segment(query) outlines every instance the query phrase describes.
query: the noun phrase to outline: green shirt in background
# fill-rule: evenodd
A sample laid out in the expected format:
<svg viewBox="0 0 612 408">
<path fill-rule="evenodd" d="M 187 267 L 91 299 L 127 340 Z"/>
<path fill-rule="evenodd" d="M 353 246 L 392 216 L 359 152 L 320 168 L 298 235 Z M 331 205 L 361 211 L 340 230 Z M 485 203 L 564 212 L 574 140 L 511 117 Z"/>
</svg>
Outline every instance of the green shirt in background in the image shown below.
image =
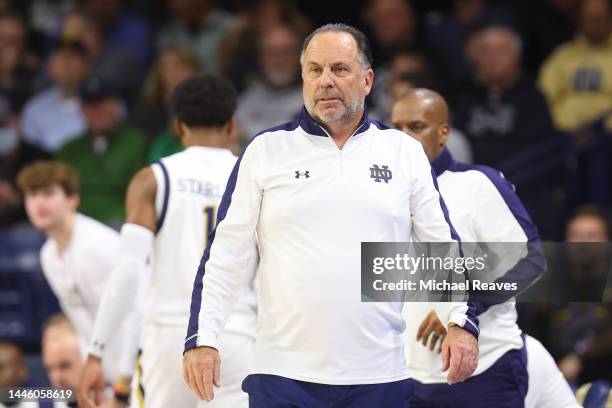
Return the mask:
<svg viewBox="0 0 612 408">
<path fill-rule="evenodd" d="M 184 148 L 177 137 L 170 131 L 166 131 L 159 134 L 154 140 L 149 151 L 147 161 L 150 164 L 155 162 L 162 158 L 179 152 L 183 150 Z"/>
<path fill-rule="evenodd" d="M 79 211 L 100 221 L 109 224 L 122 222 L 125 217 L 124 199 L 128 184 L 135 173 L 146 164 L 146 157 L 148 149 L 148 142 L 144 135 L 137 129 L 125 124 L 119 124 L 106 140 L 109 142 L 105 148 L 103 139 L 96 142 L 87 134 L 67 143 L 57 153 L 56 158 L 74 167 L 80 174 L 80 188 L 81 202 Z"/>
</svg>

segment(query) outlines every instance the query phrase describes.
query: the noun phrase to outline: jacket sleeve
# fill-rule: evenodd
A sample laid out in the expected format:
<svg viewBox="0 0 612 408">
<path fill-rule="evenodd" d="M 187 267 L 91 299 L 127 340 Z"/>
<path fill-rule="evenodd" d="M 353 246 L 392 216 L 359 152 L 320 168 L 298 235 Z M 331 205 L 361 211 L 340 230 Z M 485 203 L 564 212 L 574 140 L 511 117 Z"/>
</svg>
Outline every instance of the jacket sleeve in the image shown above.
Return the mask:
<svg viewBox="0 0 612 408">
<path fill-rule="evenodd" d="M 195 278 L 191 301 L 190 317 L 184 351 L 201 346 L 218 347 L 217 337 L 223 329 L 242 287 L 248 283 L 250 262 L 257 253 L 256 232 L 263 192 L 258 182 L 258 169 L 263 159 L 259 153 L 259 139 L 255 138 L 251 144 L 243 151 L 230 175 L 217 215 L 217 226 L 210 236 Z"/>
<path fill-rule="evenodd" d="M 470 297 L 476 307 L 476 312 L 479 316 L 491 306 L 508 300 L 527 288 L 540 278 L 546 267 L 546 261 L 537 229 L 514 190 L 514 186 L 497 170 L 483 166 L 482 165 L 479 170 L 484 176 L 482 182 L 479 186 L 479 205 L 474 210 L 473 224 L 478 237 L 479 245 L 484 245 L 489 256 L 488 263 L 495 266 L 484 271 L 490 276 L 483 276 L 484 280 L 488 282 L 516 284 L 516 289 L 507 291 L 496 291 L 492 297 L 490 293 L 483 296 L 473 290 Z"/>
<path fill-rule="evenodd" d="M 412 239 L 417 242 L 444 242 L 457 243 L 449 245 L 451 251 L 448 255 L 454 257 L 462 256 L 460 239 L 451 222 L 446 205 L 438 190 L 437 180 L 422 148 L 416 148 L 412 159 L 413 166 L 412 171 L 415 176 L 410 203 L 412 218 Z M 456 325 L 468 331 L 478 338 L 479 334 L 479 322 L 475 312 L 475 307 L 467 302 L 450 302 L 447 307 L 441 308 L 438 314 L 445 325 L 451 324 Z"/>
</svg>

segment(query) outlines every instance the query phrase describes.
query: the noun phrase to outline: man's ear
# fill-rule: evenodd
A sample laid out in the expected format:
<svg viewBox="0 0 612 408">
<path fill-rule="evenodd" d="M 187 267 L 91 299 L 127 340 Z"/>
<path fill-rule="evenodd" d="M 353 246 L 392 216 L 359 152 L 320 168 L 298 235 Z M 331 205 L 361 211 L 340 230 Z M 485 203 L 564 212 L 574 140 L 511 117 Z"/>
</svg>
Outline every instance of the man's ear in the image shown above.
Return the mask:
<svg viewBox="0 0 612 408">
<path fill-rule="evenodd" d="M 73 195 L 69 197 L 70 202 L 71 206 L 74 211 L 78 211 L 77 210 L 80 204 L 80 194 L 78 193 L 74 193 Z"/>
<path fill-rule="evenodd" d="M 227 122 L 223 125 L 222 130 L 223 134 L 227 137 L 231 137 L 236 129 L 236 125 L 234 119 L 232 118 Z"/>
<path fill-rule="evenodd" d="M 184 129 L 184 125 L 179 119 L 174 116 L 173 115 L 171 122 L 172 129 L 174 133 L 178 138 L 181 142 L 183 138 L 185 133 Z"/>
<path fill-rule="evenodd" d="M 439 129 L 438 134 L 438 142 L 440 146 L 444 146 L 447 143 L 450 130 L 450 125 L 449 127 L 448 123 L 444 123 Z"/>
<path fill-rule="evenodd" d="M 372 68 L 368 68 L 366 71 L 364 80 L 365 82 L 366 91 L 366 95 L 369 95 L 373 86 L 374 72 Z"/>
</svg>

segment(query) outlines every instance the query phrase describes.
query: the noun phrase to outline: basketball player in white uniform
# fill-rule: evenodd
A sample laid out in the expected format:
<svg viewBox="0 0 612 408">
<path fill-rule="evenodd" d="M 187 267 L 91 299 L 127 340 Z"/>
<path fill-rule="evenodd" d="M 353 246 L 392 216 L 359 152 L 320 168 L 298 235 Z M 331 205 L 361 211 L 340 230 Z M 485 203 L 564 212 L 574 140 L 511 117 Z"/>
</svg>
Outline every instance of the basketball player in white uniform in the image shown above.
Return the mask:
<svg viewBox="0 0 612 408">
<path fill-rule="evenodd" d="M 185 407 L 247 407 L 248 397 L 241 389 L 241 382 L 250 370 L 256 320 L 255 300 L 252 288 L 245 288 L 235 307 L 226 327 L 228 333 L 220 343 L 220 352 L 225 362 L 220 379 L 224 386 L 214 403 L 199 402 L 183 381 L 182 354 L 190 311 L 190 300 L 195 274 L 209 234 L 213 231 L 217 208 L 236 158 L 225 146 L 233 129 L 232 117 L 236 106 L 236 94 L 231 84 L 222 77 L 210 75 L 193 77 L 180 83 L 173 95 L 172 104 L 176 131 L 186 149 L 140 171 L 131 181 L 127 194 L 127 218 L 121 232 L 121 246 L 118 264 L 113 272 L 111 288 L 104 295 L 102 307 L 97 319 L 94 334 L 79 393 L 79 402 L 83 408 L 96 406 L 89 394 L 93 391 L 96 405 L 100 400 L 100 351 L 113 335 L 113 329 L 130 310 L 132 289 L 143 285 L 146 280 L 146 259 L 150 260 L 151 274 L 145 295 L 146 302 L 141 340 L 141 357 L 137 368 L 139 380 L 131 404 L 148 408 Z"/>
<path fill-rule="evenodd" d="M 86 357 L 87 346 L 91 340 L 94 320 L 101 301 L 101 293 L 109 280 L 119 248 L 119 234 L 108 226 L 77 212 L 79 200 L 79 177 L 75 170 L 61 162 L 51 161 L 39 161 L 22 169 L 18 176 L 18 183 L 24 194 L 26 211 L 32 224 L 46 235 L 47 239 L 41 250 L 40 259 L 45 277 L 58 300 L 63 311 L 73 325 L 78 339 L 82 357 Z M 120 376 L 129 383 L 134 367 L 135 354 L 128 351 L 138 344 L 126 345 L 137 333 L 132 331 L 133 322 L 125 321 L 119 329 L 120 335 L 114 337 L 104 352 L 104 365 L 106 382 L 110 384 L 119 380 Z"/>
</svg>

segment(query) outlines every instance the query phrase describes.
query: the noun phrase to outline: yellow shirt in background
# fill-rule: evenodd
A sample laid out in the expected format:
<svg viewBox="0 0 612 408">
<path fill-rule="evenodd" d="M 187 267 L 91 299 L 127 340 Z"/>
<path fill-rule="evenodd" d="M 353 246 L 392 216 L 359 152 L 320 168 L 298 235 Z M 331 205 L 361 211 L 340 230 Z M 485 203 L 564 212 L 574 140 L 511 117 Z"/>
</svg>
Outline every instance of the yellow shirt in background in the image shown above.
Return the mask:
<svg viewBox="0 0 612 408">
<path fill-rule="evenodd" d="M 543 65 L 539 74 L 538 84 L 547 99 L 556 127 L 561 130 L 569 131 L 574 130 L 582 125 L 597 119 L 607 112 L 612 110 L 612 35 L 603 43 L 596 46 L 589 44 L 584 36 L 580 36 L 556 49 Z M 612 125 L 612 120 L 608 120 L 608 125 Z"/>
</svg>

